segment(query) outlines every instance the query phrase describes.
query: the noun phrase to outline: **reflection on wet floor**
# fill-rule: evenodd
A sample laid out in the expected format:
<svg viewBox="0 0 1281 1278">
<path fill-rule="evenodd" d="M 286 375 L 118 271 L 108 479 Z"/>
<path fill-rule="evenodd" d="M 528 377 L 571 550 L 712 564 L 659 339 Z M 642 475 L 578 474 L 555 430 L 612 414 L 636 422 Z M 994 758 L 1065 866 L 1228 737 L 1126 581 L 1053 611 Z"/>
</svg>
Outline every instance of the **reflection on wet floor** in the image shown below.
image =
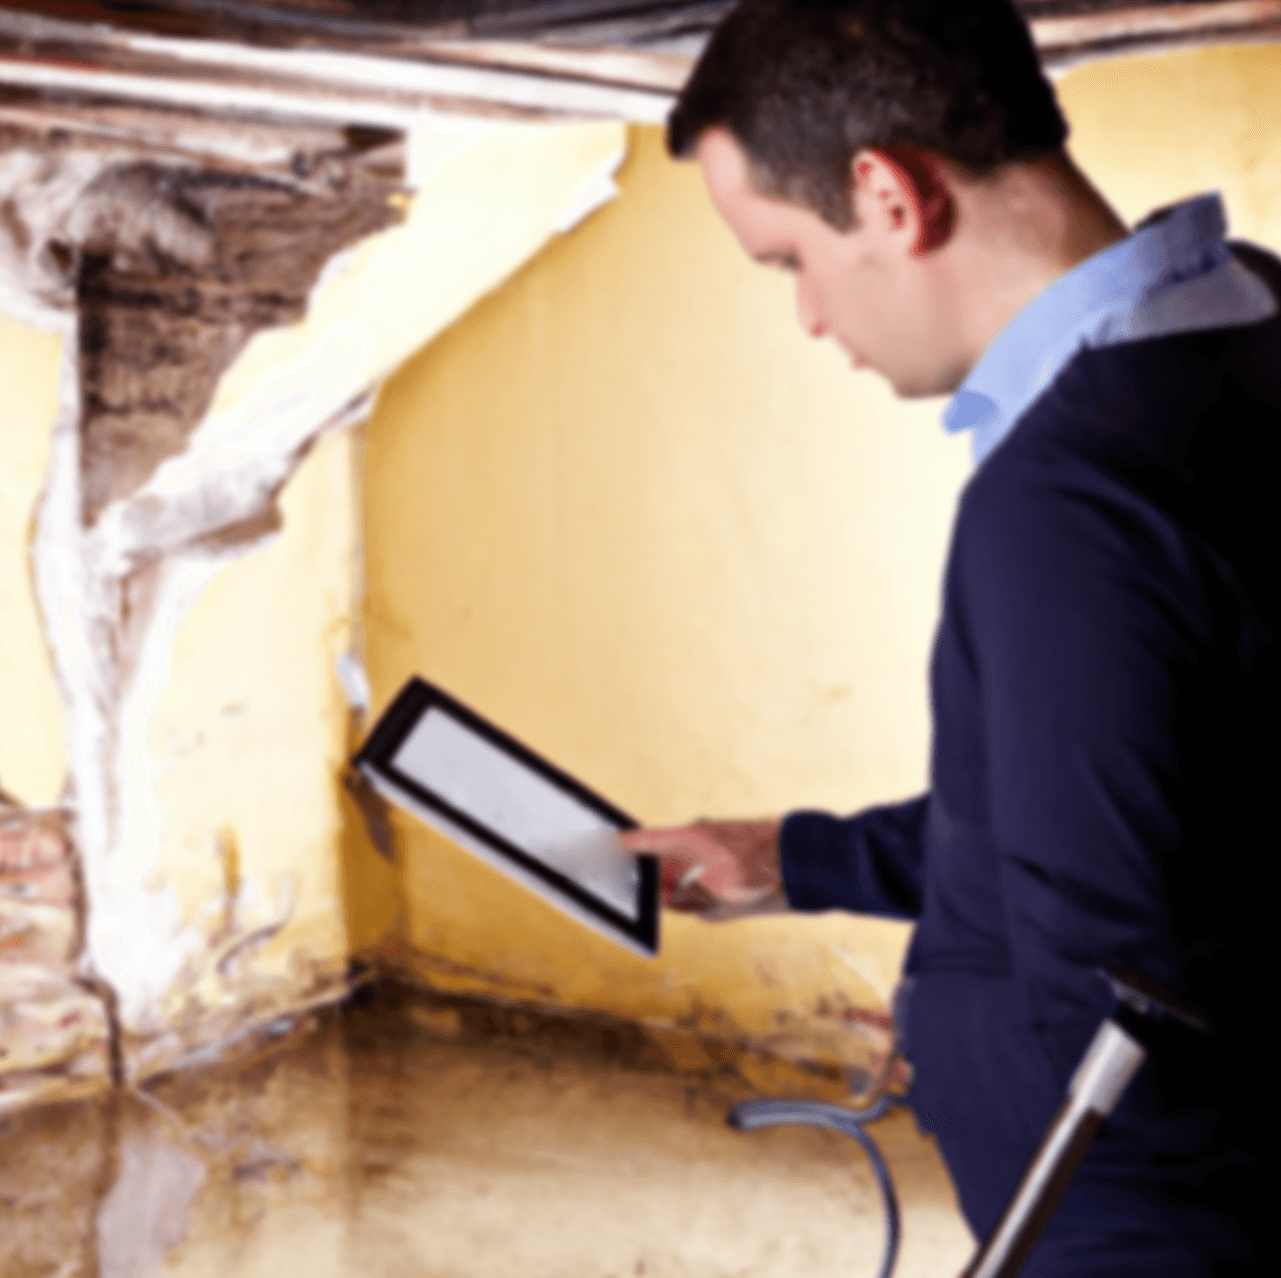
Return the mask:
<svg viewBox="0 0 1281 1278">
<path fill-rule="evenodd" d="M 857 1277 L 874 1273 L 881 1246 L 881 1207 L 874 1180 L 855 1143 L 833 1132 L 785 1127 L 743 1135 L 724 1126 L 725 1111 L 753 1092 L 731 1073 L 680 1074 L 647 1047 L 643 1034 L 609 1031 L 575 1041 L 512 1021 L 480 1027 L 454 1009 L 383 987 L 360 1002 L 318 1017 L 239 1063 L 154 1081 L 145 1091 L 11 1116 L 0 1123 L 0 1274 L 5 1278 L 340 1278 L 685 1278 Z M 901 1278 L 958 1273 L 972 1246 L 933 1148 L 902 1111 L 872 1128 L 892 1168 L 905 1207 Z"/>
</svg>

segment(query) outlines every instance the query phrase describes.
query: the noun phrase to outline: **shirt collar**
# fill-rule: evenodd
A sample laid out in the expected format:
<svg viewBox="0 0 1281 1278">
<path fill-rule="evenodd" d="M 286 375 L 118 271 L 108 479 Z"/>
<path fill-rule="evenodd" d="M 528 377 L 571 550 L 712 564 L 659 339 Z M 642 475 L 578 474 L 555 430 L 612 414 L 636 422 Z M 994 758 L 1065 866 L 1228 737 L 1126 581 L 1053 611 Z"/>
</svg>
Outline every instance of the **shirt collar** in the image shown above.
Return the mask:
<svg viewBox="0 0 1281 1278">
<path fill-rule="evenodd" d="M 1126 239 L 1090 257 L 1033 299 L 1001 332 L 943 411 L 943 427 L 950 433 L 972 429 L 976 465 L 984 460 L 1081 347 L 1107 346 L 1193 330 L 1254 322 L 1276 312 L 1276 301 L 1263 281 L 1236 261 L 1224 239 L 1226 220 L 1220 196 L 1211 193 L 1154 213 Z"/>
</svg>

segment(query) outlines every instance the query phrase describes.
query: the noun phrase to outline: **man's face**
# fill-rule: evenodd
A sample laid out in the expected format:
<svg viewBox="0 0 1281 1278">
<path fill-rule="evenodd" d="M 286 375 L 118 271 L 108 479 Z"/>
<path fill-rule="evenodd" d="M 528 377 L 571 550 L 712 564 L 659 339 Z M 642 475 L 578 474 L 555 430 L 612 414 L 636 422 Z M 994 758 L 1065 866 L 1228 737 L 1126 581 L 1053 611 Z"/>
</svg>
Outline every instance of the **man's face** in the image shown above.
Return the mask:
<svg viewBox="0 0 1281 1278">
<path fill-rule="evenodd" d="M 855 191 L 857 226 L 846 232 L 838 231 L 809 208 L 761 191 L 754 183 L 743 149 L 726 129 L 709 129 L 700 139 L 696 152 L 714 204 L 750 258 L 794 274 L 798 318 L 805 331 L 815 337 L 832 336 L 856 368 L 870 368 L 884 375 L 899 396 L 915 397 L 952 391 L 966 370 L 956 355 L 929 264 L 913 252 L 919 229 L 912 225 L 893 171 L 872 160 L 866 181 L 859 181 Z"/>
</svg>

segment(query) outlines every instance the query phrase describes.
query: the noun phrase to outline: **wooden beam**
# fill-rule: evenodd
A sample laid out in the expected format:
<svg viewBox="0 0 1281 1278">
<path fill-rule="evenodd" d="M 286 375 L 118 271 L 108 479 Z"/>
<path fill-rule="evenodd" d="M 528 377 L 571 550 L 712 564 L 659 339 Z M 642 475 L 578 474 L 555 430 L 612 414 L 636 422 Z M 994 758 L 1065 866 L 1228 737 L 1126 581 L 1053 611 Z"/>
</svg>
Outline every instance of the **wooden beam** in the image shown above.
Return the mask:
<svg viewBox="0 0 1281 1278">
<path fill-rule="evenodd" d="M 160 11 L 120 15 L 129 25 L 73 21 L 0 8 L 0 84 L 49 97 L 158 104 L 174 109 L 405 129 L 425 112 L 526 119 L 621 118 L 644 122 L 663 122 L 708 31 L 728 5 L 722 0 L 654 4 L 638 0 L 558 0 L 517 10 L 471 2 L 472 18 L 422 27 L 375 21 L 349 1 L 321 11 L 302 4 L 256 4 L 241 0 L 161 0 Z M 1209 0 L 1148 4 L 1127 0 L 1102 0 L 1087 8 L 1061 0 L 1023 0 L 1034 40 L 1048 66 L 1060 67 L 1096 58 L 1194 44 L 1281 39 L 1281 0 Z M 242 25 L 254 14 L 270 42 L 160 33 L 145 26 L 203 15 Z M 34 0 L 30 7 L 53 8 L 59 0 Z M 60 7 L 93 12 L 91 2 Z"/>
<path fill-rule="evenodd" d="M 526 118 L 619 118 L 660 123 L 671 106 L 674 73 L 668 61 L 644 84 L 644 66 L 624 53 L 600 61 L 578 51 L 558 59 L 555 53 L 532 53 L 521 66 L 512 66 L 513 51 L 504 49 L 486 64 L 484 54 L 429 60 L 298 49 L 271 49 L 220 41 L 164 36 L 72 23 L 0 9 L 0 84 L 53 96 L 90 96 L 104 100 L 152 102 L 173 107 L 404 128 L 428 112 Z"/>
<path fill-rule="evenodd" d="M 1199 3 L 1100 6 L 1096 11 L 1029 17 L 1033 38 L 1046 64 L 1052 65 L 1065 59 L 1080 60 L 1117 53 L 1150 50 L 1175 44 L 1210 43 L 1247 39 L 1281 39 L 1281 0 L 1205 0 Z"/>
<path fill-rule="evenodd" d="M 691 70 L 693 59 L 688 56 L 642 51 L 604 44 L 588 45 L 489 40 L 459 40 L 424 43 L 423 54 L 446 64 L 478 66 L 507 70 L 521 70 L 555 77 L 597 82 L 671 94 L 679 92 Z"/>
<path fill-rule="evenodd" d="M 0 101 L 0 128 L 8 144 L 22 144 L 15 134 L 48 147 L 65 146 L 115 153 L 142 151 L 157 158 L 170 157 L 209 168 L 275 173 L 297 182 L 299 173 L 319 171 L 324 155 L 355 151 L 358 145 L 379 153 L 369 161 L 397 173 L 404 171 L 404 137 L 400 131 L 346 128 L 287 120 L 251 119 L 197 111 L 166 108 L 152 103 L 142 104 L 64 101 L 17 97 Z"/>
</svg>

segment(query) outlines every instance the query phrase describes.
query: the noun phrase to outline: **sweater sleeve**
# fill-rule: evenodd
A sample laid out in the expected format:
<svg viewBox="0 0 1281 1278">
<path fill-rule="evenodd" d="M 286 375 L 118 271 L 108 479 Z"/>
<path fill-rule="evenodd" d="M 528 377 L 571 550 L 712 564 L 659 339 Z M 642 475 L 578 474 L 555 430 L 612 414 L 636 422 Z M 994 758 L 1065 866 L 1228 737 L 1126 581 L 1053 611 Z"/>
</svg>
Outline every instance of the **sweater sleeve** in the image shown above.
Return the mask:
<svg viewBox="0 0 1281 1278">
<path fill-rule="evenodd" d="M 980 679 L 989 807 L 1015 973 L 1055 998 L 1081 996 L 1096 968 L 1127 966 L 1164 982 L 1178 983 L 1181 963 L 1170 908 L 1183 862 L 1194 853 L 1191 809 L 1202 795 L 1215 645 L 1207 622 L 1208 571 L 1192 544 L 1153 508 L 1102 476 L 1005 473 L 999 490 L 975 499 L 958 524 L 959 584 Z"/>
<path fill-rule="evenodd" d="M 920 911 L 923 873 L 923 839 L 929 798 L 925 795 L 903 803 L 872 808 L 851 817 L 841 818 L 817 811 L 796 811 L 786 817 L 781 828 L 780 847 L 784 885 L 789 903 L 796 910 L 813 912 L 836 908 L 903 919 L 914 919 Z"/>
</svg>

